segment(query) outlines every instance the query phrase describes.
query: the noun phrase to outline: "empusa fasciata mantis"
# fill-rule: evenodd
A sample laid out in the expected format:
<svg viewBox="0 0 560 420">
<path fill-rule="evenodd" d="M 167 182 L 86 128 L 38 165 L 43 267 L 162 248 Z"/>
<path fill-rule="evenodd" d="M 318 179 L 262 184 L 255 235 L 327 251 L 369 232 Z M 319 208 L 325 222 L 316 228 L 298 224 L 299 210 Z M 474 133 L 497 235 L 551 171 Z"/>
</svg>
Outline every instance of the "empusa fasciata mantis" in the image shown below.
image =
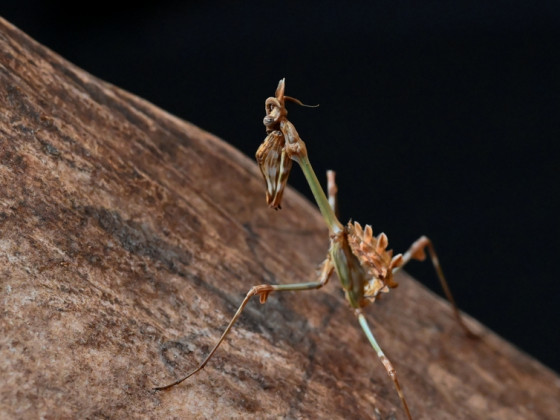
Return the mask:
<svg viewBox="0 0 560 420">
<path fill-rule="evenodd" d="M 330 245 L 327 257 L 321 266 L 319 279 L 314 282 L 275 285 L 263 284 L 251 288 L 216 344 L 199 366 L 187 375 L 167 385 L 154 388 L 156 390 L 164 390 L 179 384 L 204 368 L 233 326 L 252 297 L 258 295 L 261 303 L 265 303 L 270 293 L 284 291 L 298 291 L 318 289 L 326 285 L 334 270 L 337 273 L 346 298 L 366 336 L 393 382 L 407 417 L 412 418 L 394 368 L 377 342 L 361 309 L 374 301 L 382 294 L 397 286 L 393 278 L 395 273 L 412 259 L 423 261 L 426 257 L 426 247 L 445 294 L 452 305 L 455 317 L 468 336 L 474 336 L 463 321 L 457 306 L 447 284 L 432 243 L 427 237 L 423 236 L 413 243 L 405 253 L 393 256 L 393 250 L 387 250 L 388 240 L 384 232 L 374 237 L 371 226 L 367 225 L 363 228 L 358 222 L 350 222 L 345 226 L 341 224 L 336 215 L 336 198 L 337 190 L 334 171 L 328 171 L 328 199 L 310 164 L 305 143 L 301 139 L 292 123 L 287 119 L 286 100 L 303 105 L 299 100 L 285 95 L 285 80 L 281 79 L 274 97 L 269 98 L 264 102 L 266 115 L 263 122 L 268 135 L 257 151 L 256 157 L 266 185 L 266 199 L 269 206 L 275 209 L 280 209 L 283 192 L 294 160 L 300 165 L 329 230 Z"/>
</svg>

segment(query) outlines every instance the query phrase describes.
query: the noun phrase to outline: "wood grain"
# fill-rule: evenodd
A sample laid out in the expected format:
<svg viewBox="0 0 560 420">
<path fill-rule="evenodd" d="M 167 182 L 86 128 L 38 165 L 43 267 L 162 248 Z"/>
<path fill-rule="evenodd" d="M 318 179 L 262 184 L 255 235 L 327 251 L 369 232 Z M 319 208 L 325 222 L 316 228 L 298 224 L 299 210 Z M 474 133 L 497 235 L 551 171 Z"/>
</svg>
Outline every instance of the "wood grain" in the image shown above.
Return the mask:
<svg viewBox="0 0 560 420">
<path fill-rule="evenodd" d="M 317 210 L 293 190 L 286 191 L 281 212 L 266 208 L 262 179 L 254 162 L 218 138 L 80 70 L 0 19 L 0 360 L 0 418 L 301 418 L 305 419 L 362 418 L 404 418 L 398 397 L 343 299 L 336 280 L 319 292 L 272 294 L 265 306 L 252 301 L 230 336 L 204 371 L 180 386 L 164 392 L 152 392 L 152 385 L 166 383 L 193 368 L 211 348 L 251 285 L 269 282 L 310 281 L 327 251 L 326 230 Z M 482 335 L 478 341 L 466 338 L 455 324 L 449 306 L 403 273 L 400 287 L 369 309 L 369 318 L 378 339 L 395 364 L 415 419 L 553 419 L 560 413 L 560 380 L 555 374 L 469 318 L 469 324 Z"/>
</svg>

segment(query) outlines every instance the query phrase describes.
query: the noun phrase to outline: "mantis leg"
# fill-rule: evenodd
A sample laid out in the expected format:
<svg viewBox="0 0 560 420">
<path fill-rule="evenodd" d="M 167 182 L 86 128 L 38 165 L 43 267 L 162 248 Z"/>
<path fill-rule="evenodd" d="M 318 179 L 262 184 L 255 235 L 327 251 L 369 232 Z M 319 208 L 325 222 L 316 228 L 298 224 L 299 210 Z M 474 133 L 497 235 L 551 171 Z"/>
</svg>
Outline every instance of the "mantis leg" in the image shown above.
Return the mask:
<svg viewBox="0 0 560 420">
<path fill-rule="evenodd" d="M 335 177 L 336 174 L 335 171 L 329 170 L 327 172 L 327 181 L 328 201 L 330 206 L 337 217 L 338 217 L 338 205 L 337 198 L 338 188 L 336 184 Z"/>
<path fill-rule="evenodd" d="M 405 412 L 409 420 L 412 420 L 410 412 L 405 398 L 397 378 L 396 371 L 390 361 L 385 355 L 375 338 L 369 326 L 365 317 L 361 311 L 357 308 L 356 312 L 359 322 L 369 341 L 393 382 L 402 404 Z"/>
<path fill-rule="evenodd" d="M 443 290 L 446 297 L 452 306 L 455 318 L 468 337 L 474 338 L 478 336 L 465 325 L 457 305 L 448 285 L 433 245 L 430 239 L 426 236 L 422 236 L 412 244 L 403 256 L 403 264 L 399 267 L 393 270 L 394 273 L 404 266 L 412 259 L 420 261 L 424 261 L 426 257 L 425 249 L 427 248 L 432 263 L 434 267 Z"/>
<path fill-rule="evenodd" d="M 315 282 L 275 285 L 270 285 L 266 284 L 253 286 L 249 291 L 223 333 L 211 351 L 199 365 L 199 366 L 185 376 L 167 385 L 154 387 L 153 390 L 165 390 L 179 384 L 195 374 L 204 368 L 240 316 L 250 299 L 254 296 L 259 295 L 261 304 L 265 303 L 270 293 L 284 291 L 298 291 L 318 289 L 324 286 L 328 281 L 334 269 L 334 267 L 328 257 L 322 264 L 319 280 Z"/>
</svg>

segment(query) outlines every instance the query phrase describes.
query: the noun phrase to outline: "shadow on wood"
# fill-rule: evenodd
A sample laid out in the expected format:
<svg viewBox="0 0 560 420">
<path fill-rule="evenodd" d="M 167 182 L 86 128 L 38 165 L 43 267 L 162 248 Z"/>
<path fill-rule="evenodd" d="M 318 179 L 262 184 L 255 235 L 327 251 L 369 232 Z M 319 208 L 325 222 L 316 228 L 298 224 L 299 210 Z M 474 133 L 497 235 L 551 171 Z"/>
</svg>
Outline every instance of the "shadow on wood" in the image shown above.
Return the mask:
<svg viewBox="0 0 560 420">
<path fill-rule="evenodd" d="M 401 418 L 403 414 L 396 393 L 342 297 L 335 280 L 324 291 L 272 295 L 265 306 L 252 301 L 232 333 L 202 373 L 170 391 L 155 393 L 151 386 L 169 382 L 197 365 L 215 342 L 249 287 L 264 282 L 310 281 L 327 251 L 326 230 L 316 209 L 291 189 L 286 193 L 281 213 L 266 208 L 262 180 L 254 162 L 212 135 L 82 71 L 36 43 L 8 23 L 0 19 L 0 281 L 2 305 L 0 348 L 0 418 L 141 418 Z M 456 325 L 448 305 L 403 274 L 400 288 L 369 309 L 369 317 L 378 339 L 395 364 L 415 419 L 552 419 L 560 410 L 559 377 L 472 320 L 468 322 L 483 334 L 480 340 L 468 340 Z"/>
</svg>

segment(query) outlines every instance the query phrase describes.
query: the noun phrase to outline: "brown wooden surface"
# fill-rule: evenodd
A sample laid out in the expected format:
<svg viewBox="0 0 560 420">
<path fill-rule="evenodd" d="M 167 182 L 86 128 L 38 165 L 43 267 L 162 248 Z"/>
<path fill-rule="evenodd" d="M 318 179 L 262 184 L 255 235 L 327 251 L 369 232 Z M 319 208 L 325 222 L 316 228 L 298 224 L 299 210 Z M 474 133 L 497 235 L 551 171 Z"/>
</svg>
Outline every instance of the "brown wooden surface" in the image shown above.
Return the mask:
<svg viewBox="0 0 560 420">
<path fill-rule="evenodd" d="M 292 190 L 287 190 L 282 212 L 266 208 L 262 182 L 255 163 L 214 136 L 74 67 L 0 18 L 0 418 L 404 418 L 397 395 L 343 299 L 335 278 L 323 291 L 272 295 L 265 306 L 252 301 L 232 334 L 203 372 L 173 390 L 156 393 L 150 390 L 154 384 L 164 384 L 195 366 L 207 353 L 251 285 L 266 282 L 309 281 L 327 251 L 326 231 L 316 209 Z M 560 411 L 560 380 L 555 374 L 471 320 L 470 324 L 483 333 L 481 340 L 466 339 L 457 327 L 446 304 L 403 273 L 400 286 L 368 311 L 377 338 L 395 364 L 415 419 L 554 419 Z"/>
</svg>

